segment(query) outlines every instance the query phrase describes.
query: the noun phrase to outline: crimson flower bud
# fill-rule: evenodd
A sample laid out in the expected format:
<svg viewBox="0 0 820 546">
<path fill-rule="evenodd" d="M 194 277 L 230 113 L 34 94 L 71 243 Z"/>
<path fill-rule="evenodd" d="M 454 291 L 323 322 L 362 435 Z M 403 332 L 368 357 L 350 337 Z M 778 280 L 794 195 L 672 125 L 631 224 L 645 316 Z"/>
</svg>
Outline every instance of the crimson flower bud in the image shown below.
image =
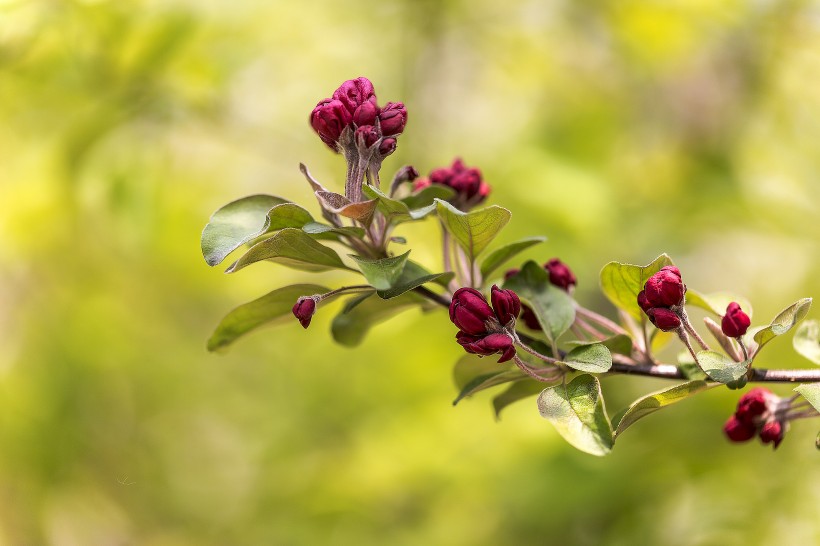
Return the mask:
<svg viewBox="0 0 820 546">
<path fill-rule="evenodd" d="M 437 168 L 430 172 L 429 179 L 431 183 L 439 184 L 444 185 L 449 185 L 449 181 L 452 176 L 452 171 L 448 168 L 445 167 L 441 168 Z"/>
<path fill-rule="evenodd" d="M 515 291 L 500 289 L 494 284 L 491 289 L 491 297 L 492 307 L 501 325 L 506 325 L 517 318 L 521 310 L 521 305 L 520 300 Z"/>
<path fill-rule="evenodd" d="M 722 320 L 721 325 L 723 333 L 728 337 L 735 338 L 743 336 L 746 332 L 751 322 L 747 314 L 743 312 L 738 303 L 732 301 L 728 306 L 726 312 Z"/>
<path fill-rule="evenodd" d="M 432 184 L 431 179 L 424 177 L 416 179 L 413 185 L 413 191 L 416 192 L 420 191 L 425 188 Z"/>
<path fill-rule="evenodd" d="M 548 271 L 551 284 L 568 291 L 570 286 L 576 285 L 577 281 L 575 276 L 569 267 L 557 258 L 553 258 L 544 264 L 544 268 Z"/>
<path fill-rule="evenodd" d="M 748 424 L 752 424 L 762 416 L 767 410 L 768 404 L 766 402 L 774 396 L 769 390 L 761 387 L 757 387 L 752 389 L 741 397 L 738 403 L 735 414 L 740 421 Z"/>
<path fill-rule="evenodd" d="M 310 122 L 312 127 L 326 144 L 336 152 L 336 143 L 342 132 L 351 121 L 351 115 L 340 101 L 332 99 L 324 99 L 318 103 L 312 112 L 310 118 Z"/>
<path fill-rule="evenodd" d="M 419 176 L 418 172 L 412 165 L 408 165 L 401 168 L 397 173 L 394 179 L 398 183 L 411 182 L 416 180 Z"/>
<path fill-rule="evenodd" d="M 357 107 L 352 117 L 353 122 L 359 127 L 367 125 L 374 125 L 378 114 L 378 108 L 375 101 L 366 101 Z"/>
<path fill-rule="evenodd" d="M 648 312 L 652 307 L 648 300 L 646 296 L 646 290 L 641 290 L 638 295 L 637 302 L 640 307 L 645 313 L 649 313 Z"/>
<path fill-rule="evenodd" d="M 458 194 L 463 196 L 468 200 L 478 195 L 482 181 L 480 169 L 471 168 L 456 172 L 450 179 L 449 184 Z"/>
<path fill-rule="evenodd" d="M 516 268 L 512 268 L 512 269 L 507 270 L 504 275 L 504 279 L 505 281 L 516 275 L 520 272 L 520 269 Z"/>
<path fill-rule="evenodd" d="M 663 331 L 669 331 L 677 329 L 681 324 L 681 320 L 674 312 L 669 309 L 661 307 L 649 309 L 646 313 L 652 323 L 659 329 Z"/>
<path fill-rule="evenodd" d="M 526 305 L 522 305 L 522 311 L 520 319 L 522 320 L 527 327 L 533 330 L 541 330 L 541 326 L 532 308 Z"/>
<path fill-rule="evenodd" d="M 678 268 L 671 266 L 665 266 L 658 272 L 651 276 L 646 283 L 644 288 L 647 299 L 652 307 L 670 307 L 682 304 L 686 288 L 682 281 Z"/>
<path fill-rule="evenodd" d="M 384 138 L 379 146 L 379 154 L 385 157 L 392 154 L 395 150 L 397 146 L 397 142 L 395 138 Z"/>
<path fill-rule="evenodd" d="M 479 290 L 471 288 L 465 287 L 457 290 L 453 295 L 449 309 L 450 319 L 459 329 L 467 334 L 475 336 L 484 335 L 487 331 L 486 322 L 491 318 L 495 318 L 495 313 Z"/>
<path fill-rule="evenodd" d="M 371 125 L 365 125 L 357 128 L 355 132 L 355 138 L 358 146 L 367 149 L 374 145 L 380 138 L 378 131 Z"/>
<path fill-rule="evenodd" d="M 756 428 L 755 426 L 741 421 L 733 414 L 725 424 L 723 430 L 726 436 L 733 442 L 744 442 L 753 438 L 756 433 Z"/>
<path fill-rule="evenodd" d="M 485 356 L 498 353 L 502 353 L 499 363 L 505 362 L 513 358 L 515 354 L 515 350 L 512 339 L 508 334 L 502 333 L 492 333 L 482 336 L 473 336 L 461 331 L 456 334 L 457 342 L 469 353 Z"/>
<path fill-rule="evenodd" d="M 407 119 L 407 112 L 403 103 L 399 102 L 388 102 L 381 110 L 378 115 L 381 131 L 384 136 L 396 136 L 402 133 L 406 125 Z"/>
<path fill-rule="evenodd" d="M 774 448 L 776 449 L 782 441 L 784 436 L 785 431 L 783 425 L 778 421 L 770 421 L 763 425 L 759 434 L 761 441 L 765 444 L 774 443 Z"/>
<path fill-rule="evenodd" d="M 352 118 L 358 107 L 366 102 L 371 101 L 375 103 L 376 100 L 374 88 L 371 82 L 366 77 L 360 77 L 353 80 L 346 80 L 334 93 L 332 98 L 341 102 Z"/>
<path fill-rule="evenodd" d="M 300 297 L 292 308 L 292 312 L 299 321 L 303 328 L 307 329 L 316 310 L 316 298 L 308 296 L 306 297 Z"/>
<path fill-rule="evenodd" d="M 479 203 L 485 200 L 489 195 L 491 191 L 491 187 L 487 183 L 482 180 L 479 187 L 478 194 L 479 199 L 478 200 Z"/>
</svg>

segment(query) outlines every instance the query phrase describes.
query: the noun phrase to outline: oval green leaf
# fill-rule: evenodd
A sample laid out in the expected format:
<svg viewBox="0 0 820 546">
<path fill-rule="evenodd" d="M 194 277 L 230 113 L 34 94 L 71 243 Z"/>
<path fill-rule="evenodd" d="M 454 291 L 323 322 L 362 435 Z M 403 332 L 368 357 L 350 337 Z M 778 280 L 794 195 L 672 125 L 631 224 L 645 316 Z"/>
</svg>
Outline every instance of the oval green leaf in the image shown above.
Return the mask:
<svg viewBox="0 0 820 546">
<path fill-rule="evenodd" d="M 805 322 L 799 327 L 794 336 L 793 343 L 795 350 L 800 354 L 816 364 L 820 365 L 820 321 L 813 319 Z"/>
<path fill-rule="evenodd" d="M 737 362 L 722 353 L 714 351 L 702 351 L 697 353 L 697 359 L 704 372 L 713 380 L 725 384 L 736 382 L 745 376 L 750 365 L 750 361 Z"/>
<path fill-rule="evenodd" d="M 272 237 L 257 243 L 227 269 L 225 273 L 233 273 L 251 264 L 265 260 L 273 261 L 294 268 L 309 271 L 322 271 L 332 269 L 348 269 L 335 251 L 319 243 L 301 230 L 293 228 L 286 228 L 277 233 Z"/>
<path fill-rule="evenodd" d="M 466 213 L 461 211 L 446 201 L 435 199 L 436 210 L 445 228 L 465 251 L 472 264 L 475 259 L 492 241 L 509 221 L 511 217 L 510 211 L 496 205 Z"/>
<path fill-rule="evenodd" d="M 816 410 L 820 412 L 820 383 L 813 383 L 809 384 L 803 384 L 794 388 L 794 390 L 803 396 Z"/>
<path fill-rule="evenodd" d="M 411 210 L 424 209 L 435 203 L 435 199 L 448 200 L 455 196 L 455 191 L 450 187 L 438 184 L 433 184 L 400 200 Z"/>
<path fill-rule="evenodd" d="M 797 301 L 779 313 L 772 321 L 769 326 L 765 327 L 757 332 L 754 336 L 754 340 L 758 343 L 759 347 L 758 352 L 770 341 L 776 337 L 787 332 L 804 318 L 808 312 L 812 302 L 812 298 L 804 298 Z"/>
<path fill-rule="evenodd" d="M 623 431 L 642 418 L 663 408 L 681 401 L 711 387 L 704 381 L 698 380 L 677 385 L 645 396 L 635 401 L 626 411 L 617 423 L 613 422 L 615 427 L 614 438 L 618 437 Z"/>
<path fill-rule="evenodd" d="M 267 232 L 270 221 L 267 213 L 276 206 L 288 201 L 276 196 L 259 194 L 241 198 L 222 207 L 213 214 L 202 232 L 201 241 L 201 248 L 203 256 L 210 267 L 222 262 L 229 254 L 242 245 Z"/>
<path fill-rule="evenodd" d="M 224 317 L 208 340 L 207 347 L 209 351 L 214 351 L 227 346 L 240 337 L 260 326 L 270 323 L 275 320 L 290 315 L 293 306 L 299 297 L 325 293 L 330 290 L 326 287 L 313 284 L 297 284 L 275 290 L 257 299 L 242 305 L 234 309 Z"/>
<path fill-rule="evenodd" d="M 399 278 L 392 287 L 382 290 L 378 290 L 377 293 L 382 299 L 392 299 L 429 282 L 442 283 L 445 287 L 454 274 L 450 272 L 433 274 L 418 264 L 412 261 L 408 261 L 405 266 Z"/>
<path fill-rule="evenodd" d="M 516 242 L 510 243 L 494 250 L 483 260 L 480 268 L 482 276 L 485 279 L 499 267 L 518 254 L 531 247 L 547 240 L 547 238 L 542 236 L 537 236 L 524 239 Z"/>
<path fill-rule="evenodd" d="M 642 289 L 647 280 L 664 266 L 674 265 L 670 257 L 663 253 L 646 266 L 640 266 L 615 262 L 611 262 L 604 266 L 600 274 L 600 282 L 603 292 L 615 306 L 627 312 L 637 319 L 643 319 L 643 314 L 637 303 L 637 295 Z"/>
<path fill-rule="evenodd" d="M 612 429 L 607 417 L 598 379 L 590 375 L 584 374 L 575 378 L 568 384 L 551 387 L 542 391 L 538 398 L 538 406 L 541 416 L 550 421 L 564 439 L 579 450 L 597 456 L 602 456 L 610 453 L 613 443 Z"/>
<path fill-rule="evenodd" d="M 563 360 L 564 363 L 576 370 L 592 373 L 603 373 L 609 370 L 612 365 L 612 355 L 608 348 L 601 343 L 593 343 L 579 346 L 572 349 Z"/>
<path fill-rule="evenodd" d="M 365 278 L 371 286 L 378 290 L 386 290 L 392 288 L 399 279 L 404 269 L 407 262 L 410 250 L 402 255 L 380 259 L 376 259 L 364 258 L 353 255 L 349 255 L 357 264 Z"/>
</svg>

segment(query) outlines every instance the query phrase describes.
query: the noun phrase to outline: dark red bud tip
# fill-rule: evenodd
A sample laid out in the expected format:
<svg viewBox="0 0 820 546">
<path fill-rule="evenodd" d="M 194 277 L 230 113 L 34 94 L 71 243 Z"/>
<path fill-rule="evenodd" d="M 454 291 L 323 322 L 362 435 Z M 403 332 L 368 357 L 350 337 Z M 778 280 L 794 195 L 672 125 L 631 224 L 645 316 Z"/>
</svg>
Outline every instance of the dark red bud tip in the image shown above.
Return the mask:
<svg viewBox="0 0 820 546">
<path fill-rule="evenodd" d="M 397 173 L 394 178 L 397 183 L 412 182 L 416 180 L 419 176 L 418 172 L 412 165 L 408 165 L 401 168 Z"/>
<path fill-rule="evenodd" d="M 682 304 L 686 288 L 681 279 L 680 273 L 678 269 L 672 266 L 666 266 L 649 278 L 644 287 L 647 299 L 652 307 L 670 307 Z"/>
<path fill-rule="evenodd" d="M 767 410 L 769 400 L 776 399 L 776 396 L 767 389 L 761 387 L 757 387 L 750 390 L 739 399 L 735 414 L 740 421 L 748 424 L 752 424 L 760 418 Z"/>
<path fill-rule="evenodd" d="M 780 444 L 784 437 L 784 426 L 778 421 L 770 421 L 763 425 L 759 435 L 761 440 L 764 444 L 773 443 L 775 450 Z"/>
<path fill-rule="evenodd" d="M 318 103 L 312 112 L 310 118 L 310 122 L 312 127 L 326 144 L 336 152 L 336 144 L 342 132 L 352 120 L 351 115 L 340 101 L 332 99 L 324 99 Z"/>
<path fill-rule="evenodd" d="M 681 320 L 674 312 L 669 309 L 661 307 L 649 309 L 646 313 L 652 323 L 659 329 L 663 331 L 670 331 L 679 328 L 681 324 Z"/>
<path fill-rule="evenodd" d="M 307 329 L 316 310 L 316 300 L 312 297 L 300 297 L 292 309 L 293 314 L 299 321 L 303 328 Z"/>
<path fill-rule="evenodd" d="M 512 269 L 507 270 L 504 275 L 504 279 L 505 281 L 516 275 L 520 272 L 520 269 L 516 268 L 512 268 Z"/>
<path fill-rule="evenodd" d="M 522 310 L 521 319 L 527 327 L 533 330 L 541 330 L 541 326 L 532 308 L 526 305 L 522 305 Z"/>
<path fill-rule="evenodd" d="M 395 138 L 384 138 L 379 146 L 379 154 L 384 157 L 391 155 L 395 151 L 397 146 L 397 142 Z"/>
<path fill-rule="evenodd" d="M 345 81 L 334 93 L 332 98 L 341 102 L 352 117 L 360 105 L 371 100 L 375 105 L 376 100 L 374 88 L 371 82 L 366 77 L 360 77 L 355 79 Z"/>
<path fill-rule="evenodd" d="M 646 290 L 641 290 L 637 297 L 637 302 L 640 307 L 645 313 L 649 313 L 648 312 L 652 307 L 648 300 L 646 296 Z"/>
<path fill-rule="evenodd" d="M 493 333 L 482 336 L 474 336 L 461 331 L 456 334 L 457 342 L 469 353 L 484 356 L 501 353 L 501 357 L 499 363 L 508 361 L 513 358 L 515 354 L 515 350 L 512 339 L 506 333 Z"/>
<path fill-rule="evenodd" d="M 741 422 L 734 415 L 725 423 L 723 430 L 726 436 L 733 442 L 744 442 L 752 439 L 756 433 L 756 426 Z"/>
<path fill-rule="evenodd" d="M 375 103 L 375 101 L 366 101 L 357 107 L 352 118 L 353 122 L 359 127 L 367 125 L 375 125 L 376 120 L 378 113 L 378 108 Z"/>
<path fill-rule="evenodd" d="M 568 291 L 570 286 L 576 285 L 577 281 L 575 276 L 569 267 L 557 258 L 553 258 L 544 264 L 544 268 L 548 271 L 551 284 Z"/>
<path fill-rule="evenodd" d="M 457 290 L 453 295 L 449 309 L 450 315 L 450 319 L 459 329 L 467 334 L 475 336 L 484 335 L 487 331 L 486 322 L 495 315 L 492 309 L 482 294 L 478 290 L 465 287 Z"/>
<path fill-rule="evenodd" d="M 381 110 L 378 115 L 381 131 L 384 136 L 397 136 L 403 132 L 407 121 L 407 112 L 403 103 L 399 102 L 395 103 L 389 101 Z"/>
<path fill-rule="evenodd" d="M 728 337 L 735 338 L 745 335 L 751 322 L 747 314 L 743 312 L 738 303 L 733 302 L 728 305 L 725 315 L 722 320 L 721 325 L 723 333 Z"/>
<path fill-rule="evenodd" d="M 355 138 L 358 146 L 365 149 L 369 148 L 375 144 L 380 138 L 379 134 L 376 128 L 370 125 L 363 125 L 365 126 L 358 127 L 355 132 Z"/>
<path fill-rule="evenodd" d="M 491 298 L 492 306 L 501 325 L 506 325 L 517 318 L 521 310 L 521 305 L 520 300 L 515 291 L 500 289 L 494 284 L 491 289 Z"/>
<path fill-rule="evenodd" d="M 451 200 L 455 205 L 465 209 L 481 203 L 490 194 L 490 186 L 483 181 L 481 171 L 476 168 L 468 168 L 461 159 L 455 159 L 451 166 L 434 169 L 429 176 L 430 183 L 444 185 L 453 189 L 457 193 Z"/>
</svg>

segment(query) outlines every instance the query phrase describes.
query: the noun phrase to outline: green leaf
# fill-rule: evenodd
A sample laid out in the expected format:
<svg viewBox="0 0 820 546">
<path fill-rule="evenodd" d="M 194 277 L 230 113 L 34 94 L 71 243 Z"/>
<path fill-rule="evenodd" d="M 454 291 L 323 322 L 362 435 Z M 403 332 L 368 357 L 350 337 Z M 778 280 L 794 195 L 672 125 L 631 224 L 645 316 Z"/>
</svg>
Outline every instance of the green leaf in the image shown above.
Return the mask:
<svg viewBox="0 0 820 546">
<path fill-rule="evenodd" d="M 628 335 L 622 334 L 618 334 L 601 341 L 583 341 L 577 340 L 566 342 L 565 345 L 572 347 L 578 347 L 596 344 L 600 344 L 609 349 L 610 353 L 623 354 L 621 355 L 631 356 L 633 345 L 632 340 Z"/>
<path fill-rule="evenodd" d="M 481 274 L 485 279 L 498 268 L 511 258 L 523 251 L 535 245 L 546 241 L 546 237 L 540 236 L 523 239 L 503 246 L 491 252 L 483 261 L 481 265 Z"/>
<path fill-rule="evenodd" d="M 392 287 L 384 290 L 378 290 L 377 293 L 382 299 L 390 299 L 399 296 L 428 282 L 433 282 L 440 283 L 445 286 L 454 275 L 452 272 L 440 273 L 433 274 L 418 264 L 412 261 L 408 261 L 405 266 L 399 278 Z"/>
<path fill-rule="evenodd" d="M 671 259 L 666 254 L 662 254 L 646 266 L 640 266 L 615 262 L 611 262 L 604 266 L 600 274 L 600 282 L 603 292 L 615 306 L 629 313 L 637 319 L 642 319 L 643 314 L 637 303 L 637 295 L 643 288 L 647 280 L 665 266 L 674 265 Z"/>
<path fill-rule="evenodd" d="M 575 319 L 575 310 L 572 298 L 564 291 L 551 284 L 549 280 L 549 274 L 540 266 L 532 261 L 527 261 L 518 274 L 505 281 L 504 288 L 512 290 L 533 309 L 550 343 L 554 345 L 559 337 L 571 326 Z"/>
<path fill-rule="evenodd" d="M 349 255 L 358 265 L 369 284 L 378 290 L 386 290 L 393 287 L 401 275 L 407 262 L 410 250 L 402 255 L 380 259 L 376 259 L 364 258 L 353 255 Z"/>
<path fill-rule="evenodd" d="M 758 343 L 759 347 L 757 353 L 770 341 L 776 337 L 787 332 L 805 317 L 808 312 L 812 302 L 812 298 L 804 298 L 799 300 L 782 311 L 773 319 L 770 325 L 758 331 L 754 336 L 754 340 Z"/>
<path fill-rule="evenodd" d="M 690 381 L 645 396 L 637 400 L 630 406 L 617 423 L 613 421 L 615 427 L 614 438 L 616 438 L 625 430 L 640 419 L 665 407 L 681 401 L 711 387 L 704 381 Z"/>
<path fill-rule="evenodd" d="M 496 419 L 500 419 L 501 411 L 510 405 L 520 400 L 539 394 L 544 388 L 544 384 L 536 381 L 516 381 L 503 392 L 493 398 L 493 403 Z"/>
<path fill-rule="evenodd" d="M 370 186 L 363 186 L 363 193 L 368 197 L 378 201 L 378 208 L 390 223 L 396 224 L 423 218 L 435 210 L 435 207 L 430 203 L 423 207 L 416 209 L 412 209 L 403 201 L 394 199 L 386 195 L 377 188 Z"/>
<path fill-rule="evenodd" d="M 311 222 L 302 226 L 302 231 L 310 235 L 317 236 L 314 238 L 326 238 L 336 240 L 341 236 L 351 237 L 360 239 L 364 237 L 366 231 L 362 228 L 352 226 L 336 227 L 316 222 Z"/>
<path fill-rule="evenodd" d="M 518 369 L 512 369 L 493 372 L 477 376 L 467 383 L 453 402 L 453 406 L 463 399 L 476 393 L 498 385 L 515 381 L 519 381 L 528 377 Z"/>
<path fill-rule="evenodd" d="M 716 315 L 722 317 L 726 312 L 727 306 L 732 302 L 738 303 L 743 311 L 751 318 L 753 310 L 751 304 L 747 299 L 725 292 L 719 292 L 708 294 L 704 294 L 692 289 L 688 289 L 686 295 L 686 304 L 699 307 Z"/>
<path fill-rule="evenodd" d="M 751 361 L 736 362 L 722 353 L 714 351 L 701 351 L 697 353 L 697 359 L 704 372 L 713 380 L 725 384 L 729 384 L 738 381 L 746 375 Z"/>
<path fill-rule="evenodd" d="M 415 305 L 423 304 L 424 300 L 412 293 L 388 300 L 370 297 L 372 292 L 349 299 L 343 309 L 333 320 L 331 326 L 331 332 L 335 341 L 344 346 L 352 347 L 361 343 L 370 328 Z"/>
<path fill-rule="evenodd" d="M 263 234 L 268 230 L 269 222 L 268 212 L 274 207 L 288 201 L 276 196 L 259 194 L 245 197 L 232 202 L 220 208 L 212 215 L 201 236 L 201 247 L 203 255 L 208 265 L 215 266 L 222 262 L 231 252 L 245 243 Z"/>
<path fill-rule="evenodd" d="M 293 307 L 299 297 L 325 293 L 330 290 L 326 287 L 313 284 L 298 284 L 277 289 L 257 299 L 242 305 L 234 309 L 224 317 L 208 340 L 207 347 L 209 351 L 214 351 L 227 346 L 243 335 L 260 326 L 271 322 L 276 319 L 290 315 Z"/>
<path fill-rule="evenodd" d="M 820 411 L 820 383 L 812 383 L 808 384 L 803 384 L 794 388 L 794 390 L 804 397 L 817 411 Z"/>
<path fill-rule="evenodd" d="M 541 416 L 550 421 L 564 439 L 579 450 L 597 456 L 609 454 L 613 445 L 612 429 L 607 417 L 598 379 L 592 375 L 583 374 L 572 380 L 569 384 L 553 386 L 542 391 L 538 398 L 538 406 Z"/>
<path fill-rule="evenodd" d="M 609 370 L 612 365 L 612 357 L 609 349 L 601 343 L 593 343 L 576 347 L 570 351 L 563 360 L 564 363 L 576 370 L 592 373 L 603 373 Z"/>
<path fill-rule="evenodd" d="M 264 260 L 270 260 L 291 267 L 308 271 L 322 271 L 330 269 L 349 269 L 341 260 L 335 251 L 317 242 L 301 230 L 293 228 L 285 228 L 273 236 L 254 245 L 225 271 L 228 273 L 232 273 L 254 263 Z"/>
<path fill-rule="evenodd" d="M 268 231 L 272 231 L 285 228 L 301 228 L 306 224 L 313 222 L 311 214 L 304 208 L 294 203 L 283 203 L 272 208 L 268 214 L 269 222 Z"/>
<path fill-rule="evenodd" d="M 420 209 L 428 207 L 433 204 L 435 199 L 448 200 L 455 196 L 455 191 L 450 187 L 438 184 L 433 184 L 400 200 L 411 210 Z"/>
<path fill-rule="evenodd" d="M 511 218 L 510 211 L 496 205 L 466 213 L 459 210 L 448 202 L 436 199 L 436 209 L 443 224 L 446 229 L 466 252 L 471 262 L 487 247 Z"/>
<path fill-rule="evenodd" d="M 820 365 L 820 321 L 814 319 L 805 322 L 799 327 L 794 336 L 793 343 L 795 350 L 800 354 L 816 364 Z"/>
</svg>

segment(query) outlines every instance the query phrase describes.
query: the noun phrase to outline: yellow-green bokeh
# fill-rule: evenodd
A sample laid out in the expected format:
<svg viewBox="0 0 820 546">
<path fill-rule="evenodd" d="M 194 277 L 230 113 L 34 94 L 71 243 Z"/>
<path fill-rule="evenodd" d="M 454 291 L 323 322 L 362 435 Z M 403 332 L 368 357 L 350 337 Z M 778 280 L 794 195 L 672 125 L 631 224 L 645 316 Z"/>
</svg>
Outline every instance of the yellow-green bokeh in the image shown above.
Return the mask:
<svg viewBox="0 0 820 546">
<path fill-rule="evenodd" d="M 727 545 L 820 543 L 820 454 L 813 448 L 817 422 L 797 422 L 776 454 L 758 445 L 728 445 L 720 431 L 739 394 L 718 388 L 649 418 L 624 435 L 609 458 L 596 459 L 566 446 L 527 400 L 494 421 L 487 392 L 452 408 L 451 364 L 462 354 L 445 313 L 409 312 L 378 326 L 358 349 L 333 345 L 327 328 L 337 305 L 321 309 L 307 332 L 294 321 L 253 333 L 222 356 L 204 351 L 209 332 L 227 310 L 283 284 L 307 280 L 337 285 L 349 279 L 341 274 L 319 276 L 262 264 L 228 277 L 206 266 L 199 251 L 199 233 L 213 209 L 244 194 L 274 193 L 314 206 L 297 166 L 301 160 L 329 187 L 340 187 L 345 166 L 307 127 L 309 110 L 345 79 L 365 75 L 374 82 L 381 101 L 405 101 L 410 123 L 385 171 L 410 163 L 425 172 L 458 156 L 481 168 L 494 189 L 491 201 L 514 211 L 502 241 L 544 233 L 550 241 L 527 254 L 538 261 L 560 255 L 580 278 L 578 298 L 591 307 L 612 313 L 597 287 L 597 272 L 610 259 L 645 264 L 664 250 L 672 255 L 690 285 L 702 291 L 733 290 L 753 300 L 758 325 L 801 296 L 820 295 L 820 4 L 807 1 L 395 1 L 1 0 L 0 16 L 0 545 L 435 544 Z M 604 381 L 610 413 L 663 384 L 657 380 L 614 378 Z M 404 229 L 417 259 L 438 267 L 433 224 Z M 785 339 L 773 343 L 761 364 L 770 367 L 807 367 Z"/>
</svg>

